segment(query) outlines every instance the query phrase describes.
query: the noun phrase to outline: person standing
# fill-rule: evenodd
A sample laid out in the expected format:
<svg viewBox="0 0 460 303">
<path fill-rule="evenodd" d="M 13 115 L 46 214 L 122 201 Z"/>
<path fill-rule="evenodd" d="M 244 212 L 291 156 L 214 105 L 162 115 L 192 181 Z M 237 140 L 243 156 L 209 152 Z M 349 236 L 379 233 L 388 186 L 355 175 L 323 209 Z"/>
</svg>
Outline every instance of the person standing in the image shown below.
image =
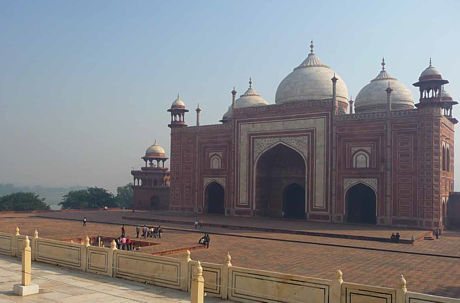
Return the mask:
<svg viewBox="0 0 460 303">
<path fill-rule="evenodd" d="M 209 234 L 206 234 L 205 237 L 206 237 L 205 241 L 206 247 L 208 250 L 210 243 L 210 238 Z"/>
<path fill-rule="evenodd" d="M 121 233 L 122 237 L 125 237 L 125 228 L 124 223 L 121 228 Z"/>
<path fill-rule="evenodd" d="M 436 240 L 437 239 L 439 239 L 439 231 L 438 227 L 435 231 Z"/>
<path fill-rule="evenodd" d="M 83 219 L 83 226 L 86 226 L 87 220 L 87 219 L 85 216 Z"/>
<path fill-rule="evenodd" d="M 158 238 L 161 239 L 161 237 L 162 229 L 160 225 L 158 227 Z"/>
<path fill-rule="evenodd" d="M 144 240 L 147 236 L 148 229 L 146 225 L 144 223 L 143 230 L 142 228 L 143 234 L 142 235 L 144 238 Z"/>
<path fill-rule="evenodd" d="M 140 228 L 140 226 L 138 225 L 136 225 L 136 238 L 139 238 Z"/>
</svg>

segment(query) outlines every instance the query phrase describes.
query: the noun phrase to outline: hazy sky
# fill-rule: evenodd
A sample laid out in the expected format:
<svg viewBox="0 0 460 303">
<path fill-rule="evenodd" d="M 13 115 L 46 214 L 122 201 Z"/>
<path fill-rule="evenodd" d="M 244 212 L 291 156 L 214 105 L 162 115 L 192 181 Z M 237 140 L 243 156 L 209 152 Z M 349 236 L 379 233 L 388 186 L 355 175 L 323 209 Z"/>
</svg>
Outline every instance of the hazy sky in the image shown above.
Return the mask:
<svg viewBox="0 0 460 303">
<path fill-rule="evenodd" d="M 343 78 L 353 96 L 379 72 L 381 57 L 385 56 L 388 72 L 411 88 L 418 99 L 417 90 L 412 86 L 432 56 L 434 64 L 451 83 L 446 88 L 456 100 L 460 100 L 460 63 L 458 55 L 460 44 L 460 1 L 164 1 L 2 1 L 0 8 L 0 183 L 13 183 L 21 185 L 83 185 L 100 186 L 112 190 L 131 181 L 130 169 L 142 165 L 141 155 L 155 139 L 169 151 L 169 115 L 166 111 L 179 92 L 189 109 L 194 109 L 200 103 L 203 124 L 217 123 L 231 102 L 231 90 L 235 85 L 239 96 L 247 89 L 249 76 L 253 77 L 254 87 L 269 103 L 273 103 L 276 89 L 281 80 L 307 56 L 309 42 L 313 38 L 317 55 Z M 195 125 L 194 111 L 185 117 L 189 125 Z M 460 175 L 456 169 L 456 189 L 460 184 Z M 453 112 L 459 119 L 460 106 Z"/>
</svg>

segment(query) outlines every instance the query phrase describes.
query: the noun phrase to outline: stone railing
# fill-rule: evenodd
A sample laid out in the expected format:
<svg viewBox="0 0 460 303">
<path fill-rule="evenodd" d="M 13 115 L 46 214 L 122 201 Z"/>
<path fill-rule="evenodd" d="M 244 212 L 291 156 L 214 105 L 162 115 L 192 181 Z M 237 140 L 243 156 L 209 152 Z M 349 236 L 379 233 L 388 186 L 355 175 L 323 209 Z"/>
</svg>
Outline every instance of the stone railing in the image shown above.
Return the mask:
<svg viewBox="0 0 460 303">
<path fill-rule="evenodd" d="M 80 244 L 41 238 L 39 238 L 36 230 L 31 241 L 32 261 L 47 263 L 98 274 L 166 287 L 191 292 L 193 300 L 193 273 L 199 270 L 204 278 L 204 290 L 208 295 L 238 302 L 285 302 L 340 303 L 365 303 L 370 302 L 381 303 L 460 303 L 460 299 L 449 298 L 416 293 L 407 291 L 405 278 L 401 275 L 397 281 L 398 288 L 389 288 L 344 282 L 341 271 L 337 269 L 336 278 L 332 280 L 322 279 L 247 268 L 232 266 L 230 254 L 227 254 L 224 264 L 207 263 L 191 260 L 189 251 L 181 258 L 174 258 L 154 255 L 133 251 L 117 250 L 113 241 L 110 248 L 91 246 L 88 236 Z M 20 235 L 18 227 L 15 234 L 0 233 L 0 254 L 19 257 L 25 236 Z"/>
</svg>

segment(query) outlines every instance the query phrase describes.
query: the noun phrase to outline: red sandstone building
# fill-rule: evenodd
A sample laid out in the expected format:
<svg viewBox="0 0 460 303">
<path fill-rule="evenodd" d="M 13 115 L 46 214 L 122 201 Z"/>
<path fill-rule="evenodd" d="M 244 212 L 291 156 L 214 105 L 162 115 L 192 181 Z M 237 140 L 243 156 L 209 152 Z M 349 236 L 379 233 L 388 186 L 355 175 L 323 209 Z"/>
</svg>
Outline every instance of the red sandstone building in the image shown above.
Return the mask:
<svg viewBox="0 0 460 303">
<path fill-rule="evenodd" d="M 333 70 L 321 62 L 311 46 L 311 51 L 307 58 L 279 84 L 274 104 L 268 104 L 252 87 L 250 80 L 249 89 L 237 99 L 234 89 L 232 103 L 219 124 L 199 126 L 199 107 L 197 111 L 197 126 L 187 126 L 185 122 L 186 106 L 179 96 L 168 110 L 171 114 L 171 169 L 170 190 L 167 184 L 155 187 L 149 180 L 156 168 L 145 167 L 140 171 L 134 171 L 136 208 L 155 207 L 151 200 L 162 191 L 170 191 L 169 199 L 165 196 L 161 207 L 173 210 L 201 213 L 219 213 L 231 216 L 265 216 L 303 218 L 313 221 L 367 223 L 383 225 L 400 225 L 433 228 L 445 223 L 447 198 L 453 189 L 454 145 L 454 126 L 457 121 L 452 116 L 452 107 L 455 103 L 443 87 L 448 83 L 431 63 L 422 73 L 415 85 L 421 91 L 417 105 L 410 90 L 386 71 L 384 60 L 378 76 L 361 89 L 354 102 L 349 100 L 346 84 Z M 167 176 L 167 170 L 162 171 L 161 176 Z M 142 178 L 142 185 L 135 183 Z"/>
</svg>

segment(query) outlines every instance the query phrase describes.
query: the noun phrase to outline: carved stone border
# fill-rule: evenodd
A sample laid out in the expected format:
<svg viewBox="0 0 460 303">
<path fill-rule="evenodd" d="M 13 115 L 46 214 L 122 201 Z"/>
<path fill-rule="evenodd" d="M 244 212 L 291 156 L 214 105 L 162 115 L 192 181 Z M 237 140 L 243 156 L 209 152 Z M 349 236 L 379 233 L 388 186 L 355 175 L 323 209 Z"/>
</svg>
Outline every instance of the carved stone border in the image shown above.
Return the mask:
<svg viewBox="0 0 460 303">
<path fill-rule="evenodd" d="M 377 198 L 377 188 L 378 190 L 377 183 L 377 178 L 344 178 L 343 181 L 344 193 L 346 196 L 347 191 L 353 186 L 357 184 L 361 183 L 370 187 L 373 189 Z"/>
</svg>

